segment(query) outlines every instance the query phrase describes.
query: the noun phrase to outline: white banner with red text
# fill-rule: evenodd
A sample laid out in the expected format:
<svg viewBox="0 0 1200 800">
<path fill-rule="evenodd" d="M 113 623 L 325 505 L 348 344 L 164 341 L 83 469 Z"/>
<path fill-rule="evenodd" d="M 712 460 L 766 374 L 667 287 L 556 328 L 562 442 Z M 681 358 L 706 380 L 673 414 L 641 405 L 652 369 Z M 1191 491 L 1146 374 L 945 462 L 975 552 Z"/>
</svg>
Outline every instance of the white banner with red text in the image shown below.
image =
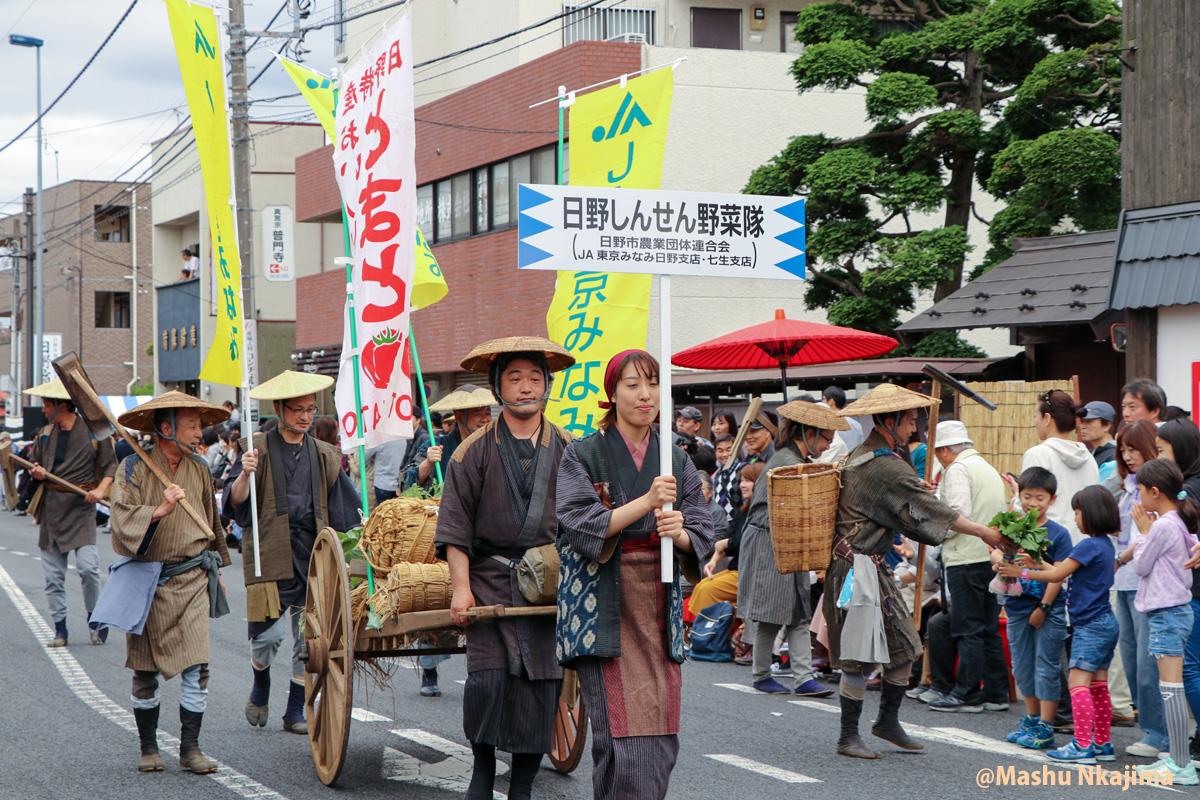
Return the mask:
<svg viewBox="0 0 1200 800">
<path fill-rule="evenodd" d="M 338 136 L 334 148 L 335 173 L 347 215 L 351 245 L 353 306 L 347 301 L 341 362 L 335 396 L 344 451 L 354 450 L 364 432 L 366 447 L 413 435 L 413 409 L 408 350 L 410 296 L 414 273 L 415 185 L 415 131 L 410 16 L 405 14 L 342 72 L 336 118 Z M 361 397 L 363 432 L 357 430 L 356 385 Z M 351 324 L 355 325 L 357 353 L 352 345 Z M 359 355 L 356 376 L 353 356 Z"/>
</svg>

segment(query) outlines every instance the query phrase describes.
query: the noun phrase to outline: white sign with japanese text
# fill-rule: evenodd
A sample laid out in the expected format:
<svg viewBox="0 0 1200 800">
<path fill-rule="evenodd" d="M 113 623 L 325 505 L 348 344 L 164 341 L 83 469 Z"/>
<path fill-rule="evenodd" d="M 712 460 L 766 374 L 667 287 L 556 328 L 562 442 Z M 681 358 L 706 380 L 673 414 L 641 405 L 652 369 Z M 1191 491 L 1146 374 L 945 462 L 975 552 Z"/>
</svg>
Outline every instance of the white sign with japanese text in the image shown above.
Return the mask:
<svg viewBox="0 0 1200 800">
<path fill-rule="evenodd" d="M 518 264 L 519 268 L 740 278 L 795 279 L 805 278 L 805 206 L 802 198 L 579 186 L 523 185 L 519 187 Z"/>
<path fill-rule="evenodd" d="M 41 338 L 42 362 L 42 382 L 48 382 L 58 377 L 53 367 L 52 361 L 62 355 L 62 348 L 63 338 L 61 334 L 44 334 Z"/>
<path fill-rule="evenodd" d="M 294 217 L 291 207 L 279 205 L 267 205 L 262 210 L 261 225 L 263 245 L 263 271 L 265 280 L 275 282 L 289 282 L 295 277 L 294 258 Z"/>
<path fill-rule="evenodd" d="M 397 438 L 411 438 L 413 409 L 408 353 L 410 296 L 415 262 L 415 130 L 410 16 L 405 13 L 341 74 L 336 118 L 337 140 L 334 149 L 335 174 L 348 217 L 353 263 L 352 281 L 353 307 L 347 302 L 341 361 L 335 396 L 344 450 L 354 450 L 365 432 L 366 447 Z M 363 432 L 357 428 L 356 385 L 360 390 Z M 354 320 L 359 370 L 355 376 L 351 327 Z"/>
</svg>

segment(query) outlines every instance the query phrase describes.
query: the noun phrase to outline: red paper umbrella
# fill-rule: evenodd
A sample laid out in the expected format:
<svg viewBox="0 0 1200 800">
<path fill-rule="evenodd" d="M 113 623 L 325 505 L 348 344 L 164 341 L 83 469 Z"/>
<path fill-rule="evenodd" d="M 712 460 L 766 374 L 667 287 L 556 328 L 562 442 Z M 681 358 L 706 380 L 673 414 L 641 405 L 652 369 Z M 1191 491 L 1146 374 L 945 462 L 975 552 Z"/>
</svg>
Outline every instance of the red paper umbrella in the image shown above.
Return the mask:
<svg viewBox="0 0 1200 800">
<path fill-rule="evenodd" d="M 778 309 L 774 320 L 735 331 L 689 348 L 674 355 L 671 360 L 675 366 L 703 369 L 757 369 L 778 366 L 782 376 L 785 403 L 787 398 L 786 367 L 864 359 L 887 354 L 897 347 L 898 341 L 883 335 L 819 323 L 786 319 L 783 309 Z"/>
</svg>

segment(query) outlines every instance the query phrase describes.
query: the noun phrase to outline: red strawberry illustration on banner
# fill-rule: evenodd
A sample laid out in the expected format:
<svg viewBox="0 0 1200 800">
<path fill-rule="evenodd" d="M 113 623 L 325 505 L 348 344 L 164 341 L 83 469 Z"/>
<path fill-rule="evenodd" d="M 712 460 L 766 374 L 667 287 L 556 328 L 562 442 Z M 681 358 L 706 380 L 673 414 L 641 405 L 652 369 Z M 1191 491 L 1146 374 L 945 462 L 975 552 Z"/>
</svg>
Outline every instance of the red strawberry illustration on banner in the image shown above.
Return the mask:
<svg viewBox="0 0 1200 800">
<path fill-rule="evenodd" d="M 374 336 L 363 349 L 361 356 L 362 369 L 376 388 L 386 390 L 389 386 L 392 374 L 403 343 L 401 333 L 389 327 Z"/>
</svg>

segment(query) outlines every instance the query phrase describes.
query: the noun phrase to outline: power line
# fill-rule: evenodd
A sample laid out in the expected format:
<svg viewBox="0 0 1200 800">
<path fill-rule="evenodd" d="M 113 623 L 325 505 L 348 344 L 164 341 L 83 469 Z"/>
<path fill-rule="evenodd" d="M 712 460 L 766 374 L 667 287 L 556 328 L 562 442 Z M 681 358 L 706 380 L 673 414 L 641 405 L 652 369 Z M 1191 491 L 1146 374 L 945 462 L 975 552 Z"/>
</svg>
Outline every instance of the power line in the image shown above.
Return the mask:
<svg viewBox="0 0 1200 800">
<path fill-rule="evenodd" d="M 132 0 L 130 5 L 98 48 L 71 81 L 40 115 L 15 137 L 7 143 L 0 147 L 0 152 L 6 150 L 45 117 L 75 84 L 91 65 L 116 33 L 136 5 L 139 0 Z"/>
</svg>

